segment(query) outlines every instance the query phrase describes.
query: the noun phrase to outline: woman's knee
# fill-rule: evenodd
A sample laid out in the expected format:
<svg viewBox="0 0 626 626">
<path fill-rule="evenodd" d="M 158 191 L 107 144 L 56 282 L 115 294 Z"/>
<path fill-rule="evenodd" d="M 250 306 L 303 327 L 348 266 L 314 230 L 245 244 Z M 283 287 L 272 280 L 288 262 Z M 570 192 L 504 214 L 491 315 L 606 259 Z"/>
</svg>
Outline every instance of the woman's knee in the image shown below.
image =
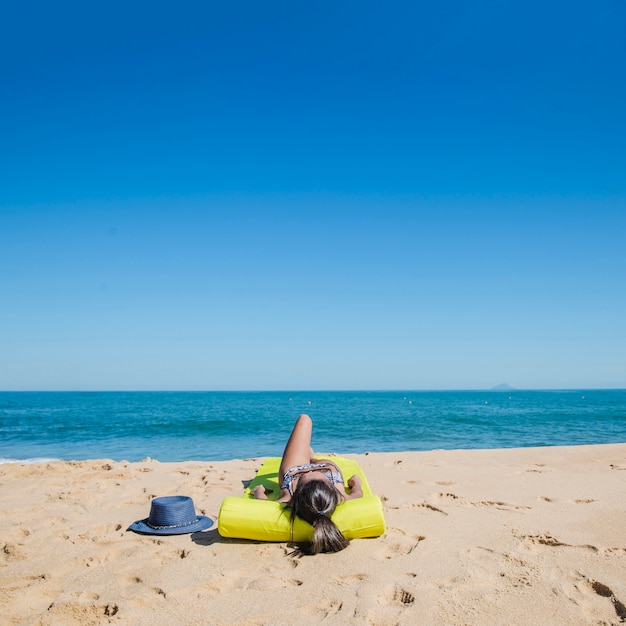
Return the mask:
<svg viewBox="0 0 626 626">
<path fill-rule="evenodd" d="M 300 428 L 306 428 L 311 427 L 312 429 L 312 421 L 309 415 L 305 414 L 301 414 L 297 419 L 294 426 L 294 429 L 299 427 Z"/>
</svg>

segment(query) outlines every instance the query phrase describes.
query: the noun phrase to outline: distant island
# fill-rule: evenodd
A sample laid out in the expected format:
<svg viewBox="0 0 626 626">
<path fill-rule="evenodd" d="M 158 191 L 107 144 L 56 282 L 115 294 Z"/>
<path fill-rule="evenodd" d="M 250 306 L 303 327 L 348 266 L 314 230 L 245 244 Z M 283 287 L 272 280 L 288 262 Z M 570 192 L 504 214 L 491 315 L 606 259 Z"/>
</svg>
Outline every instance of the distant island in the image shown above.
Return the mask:
<svg viewBox="0 0 626 626">
<path fill-rule="evenodd" d="M 516 390 L 515 388 L 511 386 L 506 383 L 503 383 L 489 389 L 492 391 L 512 391 Z"/>
</svg>

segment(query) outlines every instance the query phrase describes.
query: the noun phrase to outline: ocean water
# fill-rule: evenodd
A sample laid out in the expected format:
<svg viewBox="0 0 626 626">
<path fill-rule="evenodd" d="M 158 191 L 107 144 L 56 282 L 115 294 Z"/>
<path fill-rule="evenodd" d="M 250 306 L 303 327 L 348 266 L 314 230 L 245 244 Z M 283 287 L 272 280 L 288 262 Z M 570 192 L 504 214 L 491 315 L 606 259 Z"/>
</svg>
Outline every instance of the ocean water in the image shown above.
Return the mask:
<svg viewBox="0 0 626 626">
<path fill-rule="evenodd" d="M 150 457 L 161 461 L 218 460 L 280 455 L 296 417 L 306 411 L 314 420 L 313 447 L 319 451 L 345 453 L 543 446 L 626 442 L 626 390 L 569 390 L 565 391 L 355 392 L 0 392 L 0 462 L 35 462 L 47 459 L 79 460 L 98 458 L 135 461 Z"/>
</svg>

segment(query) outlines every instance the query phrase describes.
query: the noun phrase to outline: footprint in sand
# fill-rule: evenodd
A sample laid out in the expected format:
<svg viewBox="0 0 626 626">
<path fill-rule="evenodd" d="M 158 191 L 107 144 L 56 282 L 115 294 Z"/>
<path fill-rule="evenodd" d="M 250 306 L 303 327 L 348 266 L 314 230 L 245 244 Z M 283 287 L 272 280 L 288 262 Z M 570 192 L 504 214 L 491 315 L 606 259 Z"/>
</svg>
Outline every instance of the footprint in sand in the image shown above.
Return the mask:
<svg viewBox="0 0 626 626">
<path fill-rule="evenodd" d="M 335 577 L 331 579 L 334 583 L 340 586 L 351 586 L 358 585 L 368 580 L 369 575 L 364 573 L 359 573 L 355 574 Z"/>
<path fill-rule="evenodd" d="M 609 599 L 612 603 L 617 616 L 619 617 L 621 621 L 626 621 L 626 606 L 620 601 L 616 597 L 612 590 L 607 586 L 595 580 L 591 579 L 589 583 L 593 591 L 598 595 Z"/>
<path fill-rule="evenodd" d="M 302 585 L 304 581 L 286 577 L 269 576 L 265 575 L 252 581 L 247 585 L 247 589 L 265 591 L 273 591 L 279 589 L 284 590 L 290 587 L 298 587 Z"/>
<path fill-rule="evenodd" d="M 342 610 L 343 606 L 343 602 L 339 599 L 332 599 L 324 603 L 319 607 L 323 614 L 323 619 L 331 617 L 336 615 Z"/>
<path fill-rule="evenodd" d="M 597 500 L 590 498 L 579 498 L 581 499 L 576 499 L 575 498 L 574 503 L 579 504 L 589 504 L 594 502 Z M 555 499 L 549 497 L 543 496 L 538 498 L 539 500 L 550 503 L 555 502 Z"/>
<path fill-rule="evenodd" d="M 385 540 L 382 544 L 382 549 L 378 552 L 378 556 L 388 560 L 396 557 L 409 555 L 416 549 L 421 541 L 425 540 L 425 536 L 419 535 L 407 536 L 405 532 L 399 529 L 393 528 L 389 528 L 385 536 Z"/>
<path fill-rule="evenodd" d="M 1 555 L 6 561 L 10 562 L 19 561 L 27 559 L 27 555 L 23 549 L 19 544 L 11 543 L 5 543 L 2 549 Z"/>
<path fill-rule="evenodd" d="M 108 524 L 103 524 L 95 526 L 87 532 L 79 534 L 77 538 L 81 541 L 101 542 L 111 538 L 106 536 L 122 530 L 122 525 L 114 523 L 110 523 Z"/>
<path fill-rule="evenodd" d="M 91 604 L 97 600 L 87 600 L 85 604 L 79 599 L 75 600 L 58 600 L 52 603 L 48 609 L 48 614 L 56 624 L 73 623 L 96 624 L 101 623 L 103 618 L 115 616 L 119 610 L 118 604 L 113 603 Z"/>
<path fill-rule="evenodd" d="M 541 535 L 521 535 L 519 538 L 526 547 L 544 546 L 551 547 L 560 547 L 582 549 L 589 550 L 593 552 L 598 552 L 598 547 L 588 544 L 577 545 L 573 544 L 569 544 L 558 539 L 549 533 L 546 533 Z"/>
<path fill-rule="evenodd" d="M 212 595 L 216 595 L 234 590 L 241 590 L 247 588 L 249 580 L 249 572 L 246 570 L 231 570 L 226 574 L 222 574 L 200 584 L 195 588 L 202 593 L 208 592 Z"/>
<path fill-rule="evenodd" d="M 86 567 L 95 567 L 107 562 L 109 559 L 108 555 L 95 557 L 91 556 L 84 558 L 81 557 L 74 559 L 73 563 L 79 565 Z"/>
<path fill-rule="evenodd" d="M 383 593 L 377 597 L 377 602 L 382 605 L 392 605 L 404 608 L 409 607 L 415 603 L 415 595 L 410 591 L 400 586 L 396 586 L 386 589 Z"/>
<path fill-rule="evenodd" d="M 439 498 L 446 498 L 455 500 L 459 499 L 459 496 L 455 495 L 457 494 L 440 492 L 434 495 Z"/>
<path fill-rule="evenodd" d="M 483 546 L 466 549 L 464 554 L 471 563 L 470 570 L 480 570 L 480 579 L 485 579 L 495 587 L 507 586 L 516 587 L 530 587 L 539 576 L 540 569 L 536 566 L 507 552 L 502 552 Z"/>
<path fill-rule="evenodd" d="M 4 598 L 8 598 L 10 593 L 18 591 L 21 592 L 35 585 L 38 585 L 50 579 L 50 575 L 46 573 L 37 575 L 10 577 L 3 577 L 2 582 L 2 593 Z"/>
<path fill-rule="evenodd" d="M 409 508 L 424 508 L 431 511 L 447 516 L 448 513 L 441 509 L 433 505 L 426 502 L 420 502 L 418 503 L 413 503 L 409 505 Z"/>
<path fill-rule="evenodd" d="M 319 600 L 310 604 L 304 605 L 302 608 L 302 615 L 310 614 L 315 616 L 316 623 L 319 622 L 326 622 L 335 623 L 336 617 L 344 608 L 344 602 L 338 598 L 331 598 L 329 599 Z"/>
<path fill-rule="evenodd" d="M 614 592 L 608 585 L 577 572 L 576 576 L 570 580 L 571 584 L 564 587 L 565 594 L 583 613 L 588 618 L 593 618 L 593 623 L 602 624 L 611 624 L 624 623 L 626 619 L 626 607 L 616 596 Z M 618 622 L 613 619 L 611 615 L 617 616 Z M 600 615 L 605 619 L 599 620 Z M 611 604 L 604 604 L 607 600 Z"/>
<path fill-rule="evenodd" d="M 516 505 L 500 501 L 478 501 L 469 503 L 471 506 L 480 507 L 493 507 L 500 510 L 511 511 L 515 511 L 528 510 L 532 507 L 521 505 Z"/>
<path fill-rule="evenodd" d="M 397 585 L 386 588 L 381 594 L 376 597 L 376 605 L 367 609 L 363 615 L 356 611 L 354 617 L 357 618 L 355 622 L 374 625 L 383 624 L 395 624 L 404 623 L 409 616 L 408 611 L 412 611 L 415 608 L 416 598 L 412 591 L 404 586 Z M 411 623 L 419 623 L 417 616 L 412 616 Z"/>
</svg>

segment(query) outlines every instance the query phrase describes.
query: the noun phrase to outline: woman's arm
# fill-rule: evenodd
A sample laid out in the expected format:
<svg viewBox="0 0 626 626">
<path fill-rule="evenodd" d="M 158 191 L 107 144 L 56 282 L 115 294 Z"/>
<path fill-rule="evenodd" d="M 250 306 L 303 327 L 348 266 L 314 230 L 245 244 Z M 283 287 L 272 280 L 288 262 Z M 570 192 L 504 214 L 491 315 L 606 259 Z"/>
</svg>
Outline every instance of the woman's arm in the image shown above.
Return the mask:
<svg viewBox="0 0 626 626">
<path fill-rule="evenodd" d="M 265 488 L 263 485 L 256 485 L 251 491 L 251 495 L 256 499 L 264 500 L 268 500 L 268 497 L 266 493 Z"/>
<path fill-rule="evenodd" d="M 345 499 L 350 500 L 359 498 L 363 496 L 362 487 L 362 480 L 359 475 L 355 474 L 348 481 L 348 485 L 350 488 L 350 493 L 346 495 Z"/>
<path fill-rule="evenodd" d="M 252 489 L 250 493 L 255 499 L 264 500 L 269 500 L 264 485 L 258 485 Z M 282 489 L 280 497 L 275 501 L 278 502 L 285 503 L 290 501 L 291 497 L 287 489 Z"/>
</svg>

